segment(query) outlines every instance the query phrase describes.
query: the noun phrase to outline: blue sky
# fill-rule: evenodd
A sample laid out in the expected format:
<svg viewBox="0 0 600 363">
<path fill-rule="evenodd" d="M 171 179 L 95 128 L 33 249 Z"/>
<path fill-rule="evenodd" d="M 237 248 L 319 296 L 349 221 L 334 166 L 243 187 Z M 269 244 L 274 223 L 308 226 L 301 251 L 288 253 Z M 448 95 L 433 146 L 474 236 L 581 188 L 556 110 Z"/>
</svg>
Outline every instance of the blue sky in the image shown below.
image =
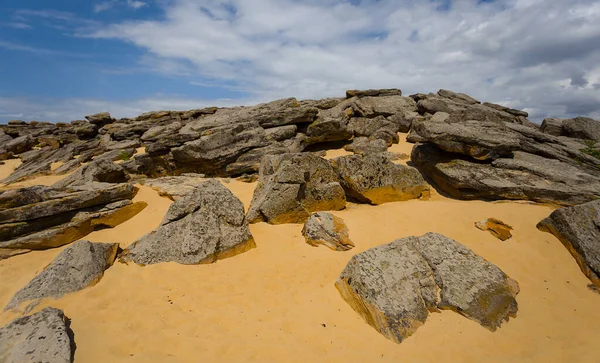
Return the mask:
<svg viewBox="0 0 600 363">
<path fill-rule="evenodd" d="M 0 123 L 13 119 L 63 121 L 82 118 L 86 114 L 107 110 L 118 117 L 128 117 L 153 109 L 183 109 L 213 105 L 249 104 L 285 97 L 314 98 L 343 95 L 347 88 L 399 87 L 407 93 L 436 91 L 445 88 L 466 92 L 478 98 L 528 110 L 536 120 L 549 116 L 589 115 L 600 119 L 600 4 L 593 0 L 560 1 L 556 0 L 447 0 L 433 1 L 399 0 L 94 0 L 3 0 L 0 6 Z"/>
</svg>

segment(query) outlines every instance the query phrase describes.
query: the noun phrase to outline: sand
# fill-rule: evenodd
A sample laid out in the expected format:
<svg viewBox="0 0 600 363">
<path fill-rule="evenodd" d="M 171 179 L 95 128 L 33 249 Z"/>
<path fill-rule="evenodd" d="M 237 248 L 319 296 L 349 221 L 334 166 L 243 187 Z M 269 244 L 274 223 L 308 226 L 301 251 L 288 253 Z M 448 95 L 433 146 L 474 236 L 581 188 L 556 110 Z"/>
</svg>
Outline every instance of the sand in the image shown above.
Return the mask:
<svg viewBox="0 0 600 363">
<path fill-rule="evenodd" d="M 356 248 L 346 252 L 334 252 L 324 247 L 314 248 L 304 242 L 300 225 L 273 226 L 263 223 L 250 226 L 258 248 L 212 265 L 188 266 L 168 263 L 144 267 L 116 263 L 97 285 L 55 301 L 44 301 L 35 311 L 50 305 L 62 309 L 71 320 L 77 346 L 75 362 L 482 362 L 597 362 L 597 333 L 600 322 L 599 295 L 587 289 L 588 281 L 579 269 L 575 261 L 557 239 L 534 228 L 537 222 L 551 213 L 552 207 L 519 202 L 456 201 L 434 193 L 428 201 L 417 200 L 372 206 L 350 204 L 347 209 L 334 213 L 345 220 Z M 439 232 L 459 241 L 501 268 L 520 283 L 519 314 L 494 333 L 451 311 L 430 315 L 428 321 L 411 337 L 399 345 L 385 338 L 368 325 L 341 299 L 333 283 L 353 254 L 404 236 L 419 235 L 428 232 Z M 171 202 L 148 187 L 141 187 L 136 199 L 148 202 L 149 207 L 131 220 L 113 229 L 94 232 L 87 239 L 100 242 L 119 242 L 123 248 L 158 225 Z M 5 306 L 13 294 L 54 258 L 62 249 L 20 255 L 0 263 L 0 305 Z M 503 242 L 474 227 L 474 222 L 491 217 L 498 218 L 514 227 L 513 239 Z M 255 185 L 233 180 L 225 184 L 248 208 Z M 4 311 L 0 316 L 1 326 L 19 315 Z M 410 152 L 410 144 L 393 146 L 395 152 Z"/>
</svg>

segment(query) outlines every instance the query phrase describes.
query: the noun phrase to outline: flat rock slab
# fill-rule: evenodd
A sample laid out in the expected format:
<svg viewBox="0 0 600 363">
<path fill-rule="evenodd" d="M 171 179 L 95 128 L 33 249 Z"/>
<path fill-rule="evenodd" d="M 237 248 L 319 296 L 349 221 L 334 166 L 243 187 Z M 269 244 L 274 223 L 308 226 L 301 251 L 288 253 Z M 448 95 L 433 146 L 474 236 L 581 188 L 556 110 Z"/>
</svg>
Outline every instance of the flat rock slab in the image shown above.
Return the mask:
<svg viewBox="0 0 600 363">
<path fill-rule="evenodd" d="M 436 233 L 429 233 L 422 236 L 402 238 L 389 244 L 376 247 L 354 256 L 342 272 L 335 285 L 346 302 L 372 326 L 389 339 L 399 343 L 414 333 L 426 320 L 429 312 L 435 312 L 439 309 L 453 310 L 491 330 L 495 331 L 503 322 L 516 315 L 518 307 L 515 297 L 519 290 L 518 284 L 497 267 L 454 240 Z"/>
<path fill-rule="evenodd" d="M 200 184 L 192 193 L 176 201 L 172 204 L 159 228 L 132 244 L 121 256 L 120 262 L 133 262 L 140 265 L 147 265 L 165 262 L 175 262 L 188 265 L 210 263 L 248 251 L 256 246 L 244 214 L 244 208 L 242 202 L 220 183 L 213 179 Z"/>
<path fill-rule="evenodd" d="M 57 363 L 69 363 L 73 362 L 75 346 L 72 329 L 71 331 L 69 321 L 62 311 L 54 308 L 47 308 L 37 313 L 16 319 L 0 329 L 0 361 L 7 363 L 42 362 Z"/>
<path fill-rule="evenodd" d="M 203 174 L 185 174 L 187 175 L 177 176 L 162 177 L 154 179 L 148 179 L 143 181 L 143 184 L 148 186 L 157 191 L 160 196 L 168 197 L 170 199 L 174 201 L 180 199 L 186 195 L 191 193 L 200 185 L 206 181 L 206 179 Z"/>
<path fill-rule="evenodd" d="M 294 223 L 305 222 L 312 212 L 343 209 L 346 204 L 346 197 L 337 175 L 327 160 L 310 153 L 265 156 L 261 162 L 258 183 L 248 213 L 249 223 L 266 222 L 273 224 Z"/>
<path fill-rule="evenodd" d="M 305 238 L 307 244 L 316 247 L 323 245 L 335 251 L 346 251 L 356 247 L 349 237 L 349 230 L 342 219 L 329 213 L 323 212 L 319 212 L 311 215 L 303 227 L 302 233 Z"/>
<path fill-rule="evenodd" d="M 600 287 L 600 200 L 596 200 L 588 203 L 556 210 L 547 218 L 543 220 L 537 225 L 538 229 L 554 234 L 570 252 L 576 260 L 582 271 L 592 282 L 596 287 Z"/>
<path fill-rule="evenodd" d="M 21 303 L 29 301 L 36 302 L 45 298 L 57 299 L 69 293 L 75 292 L 96 284 L 103 277 L 104 271 L 112 265 L 116 257 L 119 244 L 113 243 L 92 243 L 88 241 L 81 240 L 64 249 L 44 270 L 37 275 L 23 288 L 17 292 L 6 306 L 5 310 L 17 308 Z"/>
<path fill-rule="evenodd" d="M 511 226 L 497 219 L 493 218 L 488 218 L 487 220 L 483 220 L 475 223 L 475 227 L 483 231 L 488 231 L 495 237 L 503 241 L 505 241 L 513 237 L 511 232 L 513 229 Z"/>
<path fill-rule="evenodd" d="M 340 182 L 348 197 L 356 201 L 363 203 L 377 204 L 414 199 L 429 194 L 429 187 L 417 169 L 403 165 L 394 164 L 386 154 L 369 154 L 367 155 L 355 155 L 338 157 L 330 161 L 340 178 Z"/>
</svg>

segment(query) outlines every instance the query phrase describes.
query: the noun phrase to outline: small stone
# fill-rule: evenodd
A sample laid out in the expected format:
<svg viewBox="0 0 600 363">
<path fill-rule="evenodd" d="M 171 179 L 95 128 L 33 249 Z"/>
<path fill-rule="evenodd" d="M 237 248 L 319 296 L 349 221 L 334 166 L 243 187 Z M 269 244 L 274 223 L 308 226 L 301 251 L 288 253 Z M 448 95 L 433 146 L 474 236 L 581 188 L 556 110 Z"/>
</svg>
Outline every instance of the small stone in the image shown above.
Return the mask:
<svg viewBox="0 0 600 363">
<path fill-rule="evenodd" d="M 480 222 L 475 222 L 475 226 L 479 229 L 483 231 L 488 231 L 495 237 L 503 241 L 505 241 L 512 238 L 511 230 L 513 230 L 512 227 L 497 219 L 493 218 L 488 218 L 490 219 L 479 221 Z"/>
<path fill-rule="evenodd" d="M 311 215 L 305 224 L 302 233 L 305 238 L 307 244 L 316 247 L 323 245 L 333 250 L 340 251 L 346 251 L 356 246 L 349 238 L 349 230 L 342 219 L 329 213 L 323 212 L 319 212 Z"/>
</svg>

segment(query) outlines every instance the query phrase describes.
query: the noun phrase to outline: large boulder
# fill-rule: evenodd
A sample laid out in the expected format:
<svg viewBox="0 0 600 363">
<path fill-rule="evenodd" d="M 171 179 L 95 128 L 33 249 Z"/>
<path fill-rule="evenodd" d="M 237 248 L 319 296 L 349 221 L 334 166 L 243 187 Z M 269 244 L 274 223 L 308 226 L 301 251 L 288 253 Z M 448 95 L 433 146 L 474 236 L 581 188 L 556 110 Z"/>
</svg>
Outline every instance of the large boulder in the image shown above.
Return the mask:
<svg viewBox="0 0 600 363">
<path fill-rule="evenodd" d="M 417 169 L 403 165 L 395 164 L 384 154 L 368 154 L 366 155 L 355 155 L 338 157 L 330 161 L 338 175 L 342 186 L 350 199 L 363 203 L 380 204 L 389 202 L 402 201 L 418 198 L 429 193 L 429 187 Z"/>
<path fill-rule="evenodd" d="M 53 186 L 57 188 L 63 188 L 84 185 L 95 182 L 106 183 L 120 183 L 127 182 L 129 177 L 121 166 L 105 158 L 101 158 L 81 167 L 74 173 L 54 184 Z"/>
<path fill-rule="evenodd" d="M 426 320 L 429 313 L 442 309 L 455 311 L 494 332 L 503 322 L 516 315 L 518 307 L 515 297 L 519 291 L 518 284 L 497 267 L 454 240 L 439 234 L 429 233 L 422 236 L 402 238 L 389 244 L 376 247 L 354 256 L 343 271 L 335 285 L 346 302 L 372 326 L 387 338 L 399 343 L 414 333 Z"/>
<path fill-rule="evenodd" d="M 120 261 L 125 262 L 131 261 L 139 265 L 147 265 L 165 262 L 175 262 L 187 265 L 213 263 L 220 259 L 228 258 L 247 251 L 256 246 L 245 217 L 243 204 L 230 191 L 217 181 L 213 179 L 200 184 L 193 192 L 174 202 L 169 209 L 158 229 L 143 237 L 127 248 L 121 256 Z"/>
<path fill-rule="evenodd" d="M 560 209 L 556 210 L 548 217 L 540 222 L 537 226 L 540 230 L 549 232 L 556 236 L 573 256 L 583 272 L 592 282 L 595 286 L 600 287 L 600 200 L 596 200 L 588 203 Z"/>
<path fill-rule="evenodd" d="M 203 174 L 190 174 L 192 173 L 179 176 L 170 176 L 151 179 L 146 179 L 141 181 L 142 184 L 150 187 L 158 192 L 160 196 L 166 197 L 172 200 L 178 200 L 193 192 L 195 189 L 206 181 Z"/>
<path fill-rule="evenodd" d="M 24 316 L 16 319 L 0 329 L 0 361 L 7 363 L 40 362 L 63 363 L 73 363 L 75 348 L 74 335 L 70 327 L 70 320 L 64 315 L 63 311 L 53 308 L 45 308 L 44 310 L 29 316 Z"/>
<path fill-rule="evenodd" d="M 342 219 L 327 212 L 318 212 L 311 215 L 303 227 L 302 233 L 305 238 L 307 244 L 316 247 L 323 245 L 335 251 L 346 251 L 351 249 L 355 246 L 349 237 L 349 230 Z"/>
<path fill-rule="evenodd" d="M 43 270 L 38 274 L 23 288 L 15 294 L 5 308 L 5 310 L 17 308 L 23 302 L 31 302 L 35 303 L 47 298 L 57 299 L 67 294 L 81 290 L 98 283 L 103 276 L 105 270 L 112 266 L 117 254 L 118 244 L 114 243 L 92 243 L 88 241 L 80 240 L 65 249 Z"/>
<path fill-rule="evenodd" d="M 385 140 L 365 137 L 355 137 L 350 144 L 344 145 L 344 150 L 352 152 L 356 154 L 374 154 L 381 153 L 385 152 L 388 148 L 388 144 Z"/>
<path fill-rule="evenodd" d="M 290 154 L 264 156 L 261 163 L 258 183 L 248 213 L 249 223 L 264 222 L 275 224 L 304 222 L 314 211 L 339 210 L 345 208 L 346 200 L 344 191 L 334 170 L 326 160 L 310 153 Z"/>
</svg>

